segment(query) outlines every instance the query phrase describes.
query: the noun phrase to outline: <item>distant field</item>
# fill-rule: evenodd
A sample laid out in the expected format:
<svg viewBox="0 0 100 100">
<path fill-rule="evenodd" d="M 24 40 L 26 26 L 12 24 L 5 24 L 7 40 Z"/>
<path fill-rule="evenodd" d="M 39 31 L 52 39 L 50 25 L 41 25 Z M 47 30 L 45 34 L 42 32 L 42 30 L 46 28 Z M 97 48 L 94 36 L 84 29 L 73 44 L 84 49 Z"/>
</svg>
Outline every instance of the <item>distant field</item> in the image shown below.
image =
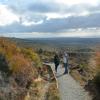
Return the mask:
<svg viewBox="0 0 100 100">
<path fill-rule="evenodd" d="M 29 38 L 23 39 L 13 38 L 9 38 L 14 41 L 20 46 L 28 47 L 32 47 L 36 49 L 38 49 L 42 48 L 44 50 L 52 51 L 65 49 L 66 50 L 71 52 L 72 51 L 78 51 L 76 50 L 84 52 L 90 51 L 88 52 L 92 51 L 91 52 L 97 49 L 100 50 L 100 39 L 98 38 Z"/>
</svg>

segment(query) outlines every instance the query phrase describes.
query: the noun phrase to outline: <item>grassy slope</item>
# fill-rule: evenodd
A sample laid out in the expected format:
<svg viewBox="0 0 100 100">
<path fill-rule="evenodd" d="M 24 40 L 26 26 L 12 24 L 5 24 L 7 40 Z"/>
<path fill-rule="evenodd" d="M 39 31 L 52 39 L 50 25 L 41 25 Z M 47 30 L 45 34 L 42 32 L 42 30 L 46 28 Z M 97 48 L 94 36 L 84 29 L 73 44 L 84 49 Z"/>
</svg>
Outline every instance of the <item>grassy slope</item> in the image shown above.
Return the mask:
<svg viewBox="0 0 100 100">
<path fill-rule="evenodd" d="M 35 53 L 33 49 L 29 48 L 28 49 L 21 47 L 16 46 L 15 44 L 8 39 L 4 38 L 0 38 L 0 99 L 3 100 L 12 100 L 38 100 L 42 98 L 41 96 L 44 94 L 42 90 L 44 90 L 45 85 L 48 84 L 49 81 L 47 76 L 48 72 L 47 68 L 41 64 L 41 61 L 37 53 Z M 52 88 L 51 84 L 49 88 L 48 86 L 48 90 L 50 87 Z M 49 96 L 53 96 L 53 93 L 51 92 L 52 94 Z M 55 86 L 55 89 L 57 92 L 56 88 Z M 56 96 L 54 93 L 54 97 Z M 57 97 L 59 98 L 58 94 Z M 49 100 L 51 100 L 50 98 Z"/>
</svg>

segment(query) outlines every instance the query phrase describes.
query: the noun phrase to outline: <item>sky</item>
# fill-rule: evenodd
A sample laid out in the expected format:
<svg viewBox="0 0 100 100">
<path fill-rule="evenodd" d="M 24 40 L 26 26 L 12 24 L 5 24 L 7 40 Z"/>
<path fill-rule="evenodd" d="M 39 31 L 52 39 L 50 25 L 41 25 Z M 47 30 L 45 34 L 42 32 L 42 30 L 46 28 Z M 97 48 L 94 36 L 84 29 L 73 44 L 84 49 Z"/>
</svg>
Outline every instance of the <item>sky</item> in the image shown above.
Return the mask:
<svg viewBox="0 0 100 100">
<path fill-rule="evenodd" d="M 36 37 L 34 38 L 41 37 L 100 37 L 100 0 L 0 0 L 0 36 L 12 37 L 23 38 L 29 38 Z"/>
</svg>

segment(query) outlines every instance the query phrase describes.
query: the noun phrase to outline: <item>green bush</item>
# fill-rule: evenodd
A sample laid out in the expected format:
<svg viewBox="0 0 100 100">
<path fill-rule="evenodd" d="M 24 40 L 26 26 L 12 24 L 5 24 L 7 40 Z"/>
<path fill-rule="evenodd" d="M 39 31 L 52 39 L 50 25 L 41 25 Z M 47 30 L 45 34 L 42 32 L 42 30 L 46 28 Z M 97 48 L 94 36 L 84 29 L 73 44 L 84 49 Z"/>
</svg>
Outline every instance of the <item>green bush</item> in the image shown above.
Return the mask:
<svg viewBox="0 0 100 100">
<path fill-rule="evenodd" d="M 100 72 L 98 72 L 94 79 L 94 82 L 96 86 L 100 93 Z"/>
<path fill-rule="evenodd" d="M 9 66 L 5 56 L 2 54 L 0 54 L 0 71 L 2 71 L 2 72 L 7 74 L 8 77 L 11 73 L 11 69 L 10 71 Z"/>
</svg>

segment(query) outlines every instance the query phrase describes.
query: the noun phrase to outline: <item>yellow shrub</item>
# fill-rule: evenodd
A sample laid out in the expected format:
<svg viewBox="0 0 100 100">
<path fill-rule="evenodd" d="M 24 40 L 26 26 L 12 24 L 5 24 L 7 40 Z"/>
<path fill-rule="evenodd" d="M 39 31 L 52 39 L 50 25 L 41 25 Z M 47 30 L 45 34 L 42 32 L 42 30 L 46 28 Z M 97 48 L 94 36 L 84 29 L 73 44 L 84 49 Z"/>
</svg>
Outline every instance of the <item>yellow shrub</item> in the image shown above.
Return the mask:
<svg viewBox="0 0 100 100">
<path fill-rule="evenodd" d="M 30 49 L 22 49 L 23 54 L 27 57 L 31 59 L 35 65 L 36 66 L 40 67 L 41 66 L 41 62 L 39 56 L 38 57 L 37 53 L 34 52 Z"/>
</svg>

